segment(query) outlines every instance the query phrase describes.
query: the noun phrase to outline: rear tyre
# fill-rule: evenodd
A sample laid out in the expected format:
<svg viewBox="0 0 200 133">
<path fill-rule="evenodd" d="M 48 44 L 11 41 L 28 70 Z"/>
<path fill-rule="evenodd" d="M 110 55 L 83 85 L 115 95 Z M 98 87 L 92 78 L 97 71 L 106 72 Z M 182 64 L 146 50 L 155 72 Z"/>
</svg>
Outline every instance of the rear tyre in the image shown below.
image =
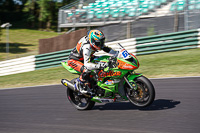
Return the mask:
<svg viewBox="0 0 200 133">
<path fill-rule="evenodd" d="M 91 101 L 91 98 L 86 97 L 80 93 L 78 92 L 76 92 L 68 88 L 67 89 L 67 97 L 70 102 L 76 109 L 81 110 L 90 110 L 94 107 L 95 103 L 94 101 Z M 74 84 L 74 81 L 77 79 L 74 79 L 70 82 Z"/>
<path fill-rule="evenodd" d="M 126 95 L 130 102 L 135 105 L 139 107 L 146 107 L 152 104 L 155 98 L 155 90 L 153 85 L 149 79 L 143 76 L 141 76 L 135 79 L 135 83 L 137 84 L 137 90 L 131 90 L 129 86 L 127 84 L 126 89 Z"/>
</svg>

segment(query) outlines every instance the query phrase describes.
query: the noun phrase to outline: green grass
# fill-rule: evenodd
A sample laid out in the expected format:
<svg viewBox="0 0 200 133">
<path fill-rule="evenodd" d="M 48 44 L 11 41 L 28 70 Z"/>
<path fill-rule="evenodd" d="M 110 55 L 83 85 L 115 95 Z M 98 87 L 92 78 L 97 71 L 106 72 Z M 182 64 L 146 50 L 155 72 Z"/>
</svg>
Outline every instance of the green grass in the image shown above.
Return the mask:
<svg viewBox="0 0 200 133">
<path fill-rule="evenodd" d="M 20 87 L 25 86 L 46 85 L 51 84 L 59 84 L 62 78 L 72 79 L 76 77 L 78 77 L 78 75 L 75 75 L 70 73 L 62 67 L 55 67 L 53 68 L 44 69 L 28 72 L 11 75 L 4 76 L 0 77 L 0 88 Z"/>
<path fill-rule="evenodd" d="M 42 39 L 54 37 L 58 35 L 57 33 L 53 32 L 48 32 L 36 30 L 24 29 L 12 29 L 12 27 L 9 31 L 9 59 L 25 56 L 38 54 L 38 51 L 39 39 Z M 2 30 L 2 35 L 0 41 L 0 60 L 4 60 L 7 58 L 6 51 L 6 45 L 7 39 L 6 41 L 7 34 L 5 29 Z"/>
<path fill-rule="evenodd" d="M 191 49 L 193 50 L 188 50 L 173 52 L 171 52 L 156 54 L 142 56 L 138 56 L 139 61 L 141 66 L 139 70 L 143 73 L 149 77 L 155 78 L 158 77 L 168 77 L 187 76 L 200 76 L 200 53 L 200 49 Z"/>
<path fill-rule="evenodd" d="M 147 77 L 149 78 L 168 77 L 192 76 L 200 76 L 200 49 L 191 49 L 193 50 L 188 50 L 173 52 L 171 52 L 156 54 L 149 55 L 139 56 L 138 57 L 140 64 L 140 68 L 135 72 L 142 73 Z M 45 85 L 54 84 L 60 84 L 60 80 L 63 78 L 72 79 L 78 76 L 70 73 L 62 67 L 56 67 L 54 68 L 44 69 L 35 71 L 17 74 L 5 76 L 0 77 L 0 88 L 20 87 L 25 86 Z"/>
</svg>

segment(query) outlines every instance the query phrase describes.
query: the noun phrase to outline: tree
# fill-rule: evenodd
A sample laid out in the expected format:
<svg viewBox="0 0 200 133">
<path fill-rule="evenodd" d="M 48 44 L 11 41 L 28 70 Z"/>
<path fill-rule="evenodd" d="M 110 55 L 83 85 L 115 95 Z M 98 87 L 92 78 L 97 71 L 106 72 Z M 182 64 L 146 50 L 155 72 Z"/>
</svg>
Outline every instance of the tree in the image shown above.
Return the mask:
<svg viewBox="0 0 200 133">
<path fill-rule="evenodd" d="M 19 3 L 19 2 L 16 1 L 18 0 L 0 0 L 0 17 L 1 23 L 5 23 L 9 22 L 15 25 L 14 23 L 16 23 L 22 20 L 23 20 L 23 15 L 22 10 L 23 6 L 23 2 Z M 22 23 L 18 23 L 19 26 Z"/>
<path fill-rule="evenodd" d="M 58 8 L 57 3 L 56 1 L 48 0 L 40 0 L 36 2 L 38 3 L 40 10 L 39 17 L 38 19 L 40 24 L 39 25 L 40 28 L 44 26 L 42 26 L 44 23 L 45 27 L 45 28 L 50 29 L 53 21 L 57 15 Z"/>
<path fill-rule="evenodd" d="M 57 26 L 58 14 L 58 12 L 59 8 L 70 3 L 76 1 L 74 0 L 61 0 L 63 1 L 57 0 L 23 0 L 27 2 L 26 3 L 23 10 L 26 15 L 26 17 L 25 17 L 27 21 L 30 25 L 33 28 L 37 28 L 35 27 L 48 29 L 52 28 L 52 25 Z M 38 26 L 35 24 L 38 23 Z"/>
<path fill-rule="evenodd" d="M 38 16 L 38 8 L 39 10 L 38 5 L 36 2 L 38 0 L 27 0 L 26 4 L 24 6 L 23 12 L 24 11 L 26 15 L 25 16 L 28 23 L 30 24 L 31 28 L 35 28 Z"/>
<path fill-rule="evenodd" d="M 1 41 L 2 29 L 0 25 L 0 41 Z M 0 24 L 1 26 L 1 22 L 0 20 Z"/>
<path fill-rule="evenodd" d="M 6 12 L 11 11 L 15 11 L 15 4 L 13 0 L 3 0 L 1 5 L 0 6 L 0 10 L 1 12 L 5 12 L 6 10 Z"/>
<path fill-rule="evenodd" d="M 72 2 L 77 1 L 75 0 L 0 0 L 0 19 L 2 22 L 3 23 L 9 22 L 13 23 L 19 21 L 20 21 L 20 27 L 21 25 L 23 26 L 28 24 L 30 28 L 45 28 L 49 29 L 53 27 L 56 29 L 58 17 L 58 12 L 59 8 L 66 5 L 71 3 Z M 20 5 L 19 2 L 16 1 L 20 1 Z M 22 21 L 23 19 L 24 21 L 24 22 Z"/>
</svg>

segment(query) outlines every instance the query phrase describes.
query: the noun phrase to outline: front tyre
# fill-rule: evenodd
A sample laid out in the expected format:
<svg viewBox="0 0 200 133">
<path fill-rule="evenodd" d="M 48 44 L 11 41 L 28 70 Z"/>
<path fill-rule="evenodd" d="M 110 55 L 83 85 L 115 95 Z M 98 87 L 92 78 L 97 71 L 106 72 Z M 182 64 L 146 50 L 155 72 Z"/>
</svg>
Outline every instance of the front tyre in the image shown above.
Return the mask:
<svg viewBox="0 0 200 133">
<path fill-rule="evenodd" d="M 153 85 L 149 79 L 143 76 L 142 76 L 135 78 L 135 82 L 137 86 L 137 90 L 131 90 L 129 86 L 127 84 L 126 89 L 126 95 L 130 102 L 135 105 L 139 107 L 144 107 L 148 106 L 153 103 L 153 102 L 155 98 L 155 90 Z"/>
<path fill-rule="evenodd" d="M 91 98 L 86 97 L 80 93 L 78 92 L 76 92 L 68 88 L 67 89 L 67 97 L 70 102 L 76 109 L 81 110 L 90 110 L 94 107 L 95 103 L 96 102 L 91 101 Z M 71 81 L 74 85 L 74 81 L 77 79 L 74 79 Z"/>
</svg>

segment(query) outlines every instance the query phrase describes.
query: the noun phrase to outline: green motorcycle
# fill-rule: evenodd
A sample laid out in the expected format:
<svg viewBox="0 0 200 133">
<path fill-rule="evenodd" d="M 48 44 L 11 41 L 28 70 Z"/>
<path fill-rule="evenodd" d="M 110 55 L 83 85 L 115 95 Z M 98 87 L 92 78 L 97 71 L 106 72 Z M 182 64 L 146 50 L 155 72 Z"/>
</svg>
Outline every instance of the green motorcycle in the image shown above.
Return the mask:
<svg viewBox="0 0 200 133">
<path fill-rule="evenodd" d="M 86 94 L 82 94 L 75 89 L 75 83 L 76 79 L 69 81 L 66 79 L 62 79 L 61 82 L 63 85 L 67 87 L 67 95 L 68 99 L 75 108 L 79 110 L 89 110 L 93 108 L 95 104 L 95 102 L 99 103 L 118 102 L 125 101 L 129 100 L 133 105 L 140 107 L 145 107 L 150 105 L 154 101 L 155 95 L 155 90 L 153 85 L 149 79 L 140 74 L 133 72 L 139 67 L 139 63 L 137 59 L 134 55 L 129 53 L 120 43 L 121 50 L 117 56 L 118 57 L 112 56 L 102 56 L 98 58 L 93 60 L 94 63 L 101 62 L 108 62 L 108 67 L 101 70 L 92 70 L 90 73 L 90 77 L 89 82 L 86 86 L 86 89 L 91 93 Z M 68 65 L 67 61 L 62 61 L 61 64 L 70 72 L 76 74 L 81 74 L 72 68 Z"/>
</svg>

